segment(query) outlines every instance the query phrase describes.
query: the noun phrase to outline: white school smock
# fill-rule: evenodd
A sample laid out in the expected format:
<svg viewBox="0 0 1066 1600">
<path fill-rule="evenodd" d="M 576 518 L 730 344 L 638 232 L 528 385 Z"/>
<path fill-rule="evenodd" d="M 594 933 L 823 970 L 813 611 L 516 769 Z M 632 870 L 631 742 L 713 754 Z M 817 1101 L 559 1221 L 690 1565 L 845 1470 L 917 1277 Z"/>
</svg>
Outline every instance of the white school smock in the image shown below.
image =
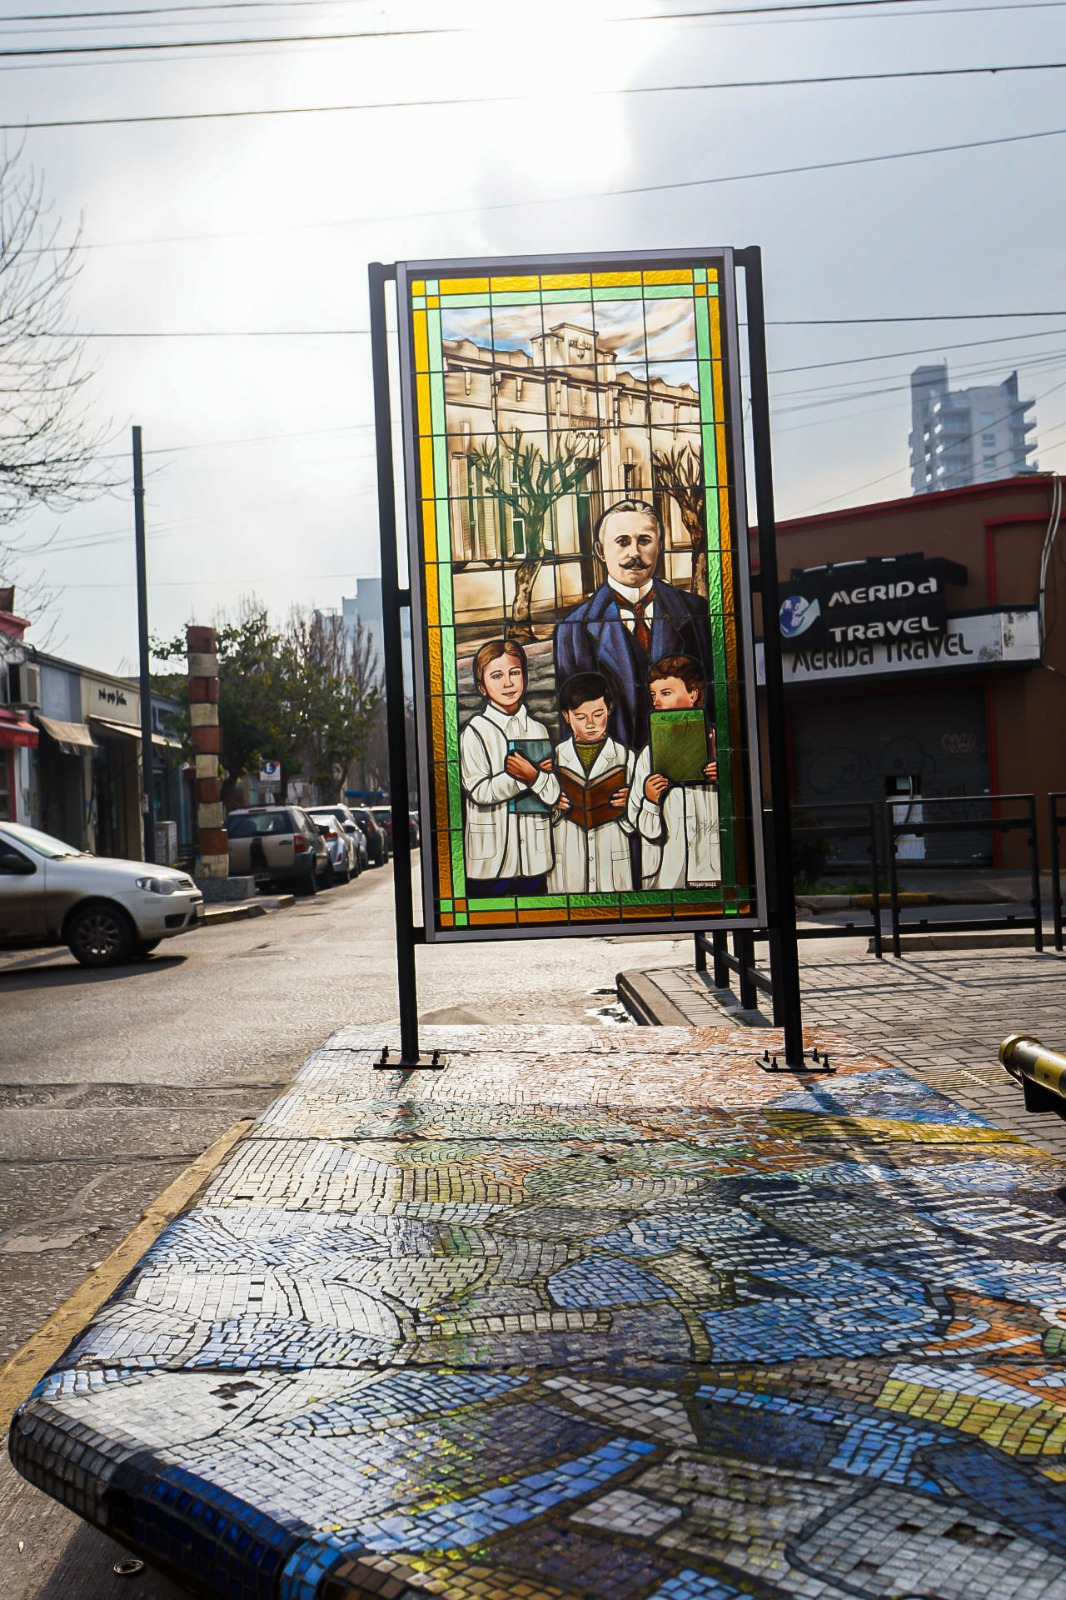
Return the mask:
<svg viewBox="0 0 1066 1600">
<path fill-rule="evenodd" d="M 535 876 L 548 872 L 553 861 L 550 813 L 518 813 L 509 811 L 507 802 L 531 790 L 550 808 L 560 797 L 559 783 L 551 773 L 541 772 L 529 787 L 505 771 L 509 740 L 550 739 L 546 726 L 530 716 L 523 705 L 510 717 L 491 705 L 468 721 L 460 736 L 460 776 L 465 797 L 464 842 L 466 874 L 469 878 L 487 879 Z"/>
<path fill-rule="evenodd" d="M 617 818 L 588 831 L 568 818 L 567 811 L 556 811 L 553 816 L 555 863 L 548 880 L 548 892 L 553 893 L 601 893 L 630 891 L 634 888 L 629 839 L 632 830 L 624 808 L 617 812 Z M 625 775 L 617 786 L 626 787 L 631 783 L 634 764 L 634 753 L 612 738 L 607 738 L 586 775 L 572 738 L 559 745 L 555 752 L 555 766 L 573 773 L 584 782 L 594 781 L 616 767 L 622 768 Z"/>
<path fill-rule="evenodd" d="M 639 831 L 642 842 L 642 888 L 664 890 L 715 885 L 721 881 L 720 827 L 717 789 L 712 783 L 695 786 L 671 785 L 658 806 L 644 796 L 644 783 L 651 773 L 650 744 L 637 755 L 627 811 L 628 822 Z"/>
</svg>

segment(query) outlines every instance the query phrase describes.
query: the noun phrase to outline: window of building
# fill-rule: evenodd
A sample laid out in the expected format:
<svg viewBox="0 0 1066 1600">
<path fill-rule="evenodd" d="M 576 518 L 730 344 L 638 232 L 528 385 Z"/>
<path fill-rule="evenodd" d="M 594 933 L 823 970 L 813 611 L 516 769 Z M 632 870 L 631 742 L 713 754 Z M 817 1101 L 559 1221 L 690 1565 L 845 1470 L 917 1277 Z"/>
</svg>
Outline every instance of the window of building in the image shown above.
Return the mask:
<svg viewBox="0 0 1066 1600">
<path fill-rule="evenodd" d="M 14 761 L 11 751 L 0 750 L 0 821 L 14 821 Z"/>
<path fill-rule="evenodd" d="M 983 434 L 981 439 L 982 447 L 987 448 L 994 447 L 996 443 L 996 439 L 994 434 Z"/>
<path fill-rule="evenodd" d="M 981 412 L 981 427 L 986 428 L 994 425 L 995 421 L 995 413 L 990 411 Z"/>
</svg>

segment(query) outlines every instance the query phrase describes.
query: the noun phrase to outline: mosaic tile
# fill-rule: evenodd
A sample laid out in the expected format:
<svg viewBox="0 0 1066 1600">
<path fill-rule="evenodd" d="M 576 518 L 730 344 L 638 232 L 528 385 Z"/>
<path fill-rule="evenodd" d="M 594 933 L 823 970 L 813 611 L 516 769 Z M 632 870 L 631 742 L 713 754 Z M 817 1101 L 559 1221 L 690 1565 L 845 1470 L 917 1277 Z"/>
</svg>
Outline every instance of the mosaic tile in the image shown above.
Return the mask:
<svg viewBox="0 0 1066 1600">
<path fill-rule="evenodd" d="M 219 1170 L 196 1206 L 169 1227 L 15 1418 L 12 1457 L 25 1476 L 200 1592 L 244 1600 L 408 1600 L 435 1594 L 462 1600 L 908 1600 L 1066 1600 L 1066 1213 L 1058 1164 L 932 1090 L 835 1039 L 836 1076 L 787 1084 L 757 1068 L 746 1032 L 627 1029 L 427 1029 L 450 1059 L 442 1074 L 374 1073 L 380 1030 L 345 1029 L 316 1054 Z"/>
</svg>

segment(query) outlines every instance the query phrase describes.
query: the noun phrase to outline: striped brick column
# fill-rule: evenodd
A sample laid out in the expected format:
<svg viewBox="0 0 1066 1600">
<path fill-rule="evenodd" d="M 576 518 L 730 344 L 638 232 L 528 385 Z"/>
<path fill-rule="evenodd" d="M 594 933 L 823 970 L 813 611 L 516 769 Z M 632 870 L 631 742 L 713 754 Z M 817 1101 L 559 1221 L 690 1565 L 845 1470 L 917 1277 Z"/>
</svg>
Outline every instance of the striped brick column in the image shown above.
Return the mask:
<svg viewBox="0 0 1066 1600">
<path fill-rule="evenodd" d="M 228 878 L 228 836 L 224 823 L 219 766 L 221 735 L 218 719 L 219 682 L 216 637 L 213 628 L 191 625 L 187 630 L 187 652 L 189 683 L 189 703 L 195 764 L 199 857 L 197 875 L 206 878 Z"/>
</svg>

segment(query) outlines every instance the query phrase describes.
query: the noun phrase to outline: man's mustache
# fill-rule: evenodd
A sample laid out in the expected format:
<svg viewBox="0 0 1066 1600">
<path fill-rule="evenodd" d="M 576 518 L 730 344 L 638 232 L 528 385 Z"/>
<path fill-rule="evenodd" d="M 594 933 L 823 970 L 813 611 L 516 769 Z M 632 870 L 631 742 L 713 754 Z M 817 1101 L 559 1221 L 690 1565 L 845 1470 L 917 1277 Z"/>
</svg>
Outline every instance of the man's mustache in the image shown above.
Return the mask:
<svg viewBox="0 0 1066 1600">
<path fill-rule="evenodd" d="M 649 559 L 638 556 L 636 556 L 620 563 L 625 570 L 641 568 L 653 564 Z"/>
</svg>

